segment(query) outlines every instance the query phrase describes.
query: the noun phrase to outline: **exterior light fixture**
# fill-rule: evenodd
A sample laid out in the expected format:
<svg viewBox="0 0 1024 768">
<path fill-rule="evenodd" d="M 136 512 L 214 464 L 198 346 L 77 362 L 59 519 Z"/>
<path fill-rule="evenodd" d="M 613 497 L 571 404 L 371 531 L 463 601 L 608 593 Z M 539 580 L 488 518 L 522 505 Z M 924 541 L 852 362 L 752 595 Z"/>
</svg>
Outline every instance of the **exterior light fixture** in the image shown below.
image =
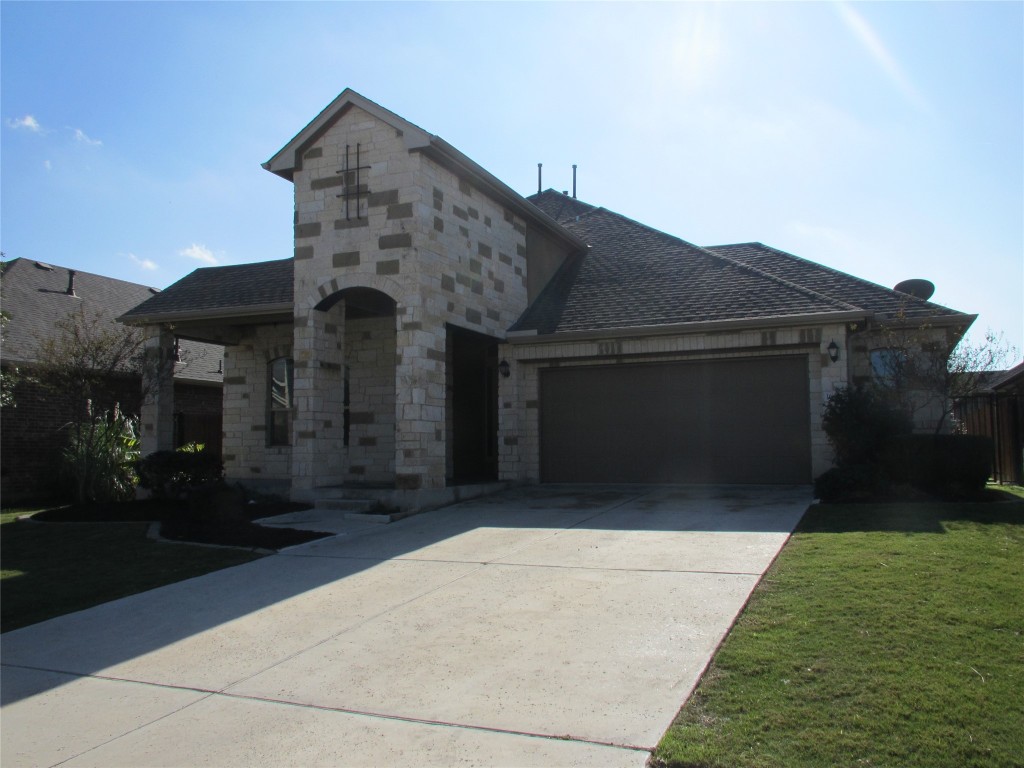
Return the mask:
<svg viewBox="0 0 1024 768">
<path fill-rule="evenodd" d="M 182 361 L 179 339 L 175 338 L 173 349 L 173 360 L 177 363 Z"/>
<path fill-rule="evenodd" d="M 827 349 L 830 360 L 834 363 L 838 361 L 840 351 L 838 346 L 833 339 L 828 346 Z"/>
<path fill-rule="evenodd" d="M 509 378 L 511 373 L 510 365 L 507 360 L 503 359 L 498 365 L 498 371 L 503 378 Z"/>
</svg>

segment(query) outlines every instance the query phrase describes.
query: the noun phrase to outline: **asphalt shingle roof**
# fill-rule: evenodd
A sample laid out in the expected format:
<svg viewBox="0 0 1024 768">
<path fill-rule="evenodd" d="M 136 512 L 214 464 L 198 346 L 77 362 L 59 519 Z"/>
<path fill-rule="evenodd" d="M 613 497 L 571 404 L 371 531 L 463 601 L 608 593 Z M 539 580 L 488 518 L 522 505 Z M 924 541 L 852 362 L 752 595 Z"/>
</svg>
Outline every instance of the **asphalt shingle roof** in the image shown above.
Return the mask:
<svg viewBox="0 0 1024 768">
<path fill-rule="evenodd" d="M 4 264 L 0 287 L 0 308 L 9 319 L 5 326 L 0 356 L 5 362 L 30 363 L 37 361 L 39 342 L 53 337 L 60 322 L 81 310 L 90 318 L 99 317 L 114 326 L 117 317 L 148 298 L 157 298 L 160 294 L 155 288 L 81 271 L 75 271 L 75 296 L 68 295 L 69 268 L 18 258 Z M 223 378 L 220 369 L 222 350 L 220 346 L 181 340 L 181 351 L 184 364 L 176 367 L 175 378 L 219 383 Z"/>
<path fill-rule="evenodd" d="M 806 286 L 826 295 L 838 297 L 858 307 L 890 318 L 902 311 L 906 317 L 930 317 L 962 314 L 954 310 L 914 297 L 759 243 L 731 244 L 706 248 L 719 255 L 778 276 L 794 283 Z"/>
<path fill-rule="evenodd" d="M 536 207 L 590 247 L 586 253 L 569 259 L 510 330 L 544 334 L 634 328 L 720 321 L 771 319 L 835 313 L 858 313 L 892 317 L 901 311 L 908 317 L 966 316 L 953 310 L 909 296 L 758 243 L 700 247 L 607 210 L 550 189 L 527 199 Z M 191 314 L 244 314 L 246 310 L 289 309 L 293 301 L 293 260 L 285 260 L 199 269 L 124 314 L 126 320 L 173 318 Z"/>
<path fill-rule="evenodd" d="M 893 315 L 902 308 L 908 316 L 960 315 L 955 311 L 899 293 L 757 243 L 702 248 L 602 208 L 596 207 L 549 189 L 528 199 L 535 205 L 590 245 L 589 253 L 568 261 L 510 330 L 545 334 L 733 320 L 767 319 L 826 313 L 866 312 Z"/>
<path fill-rule="evenodd" d="M 290 308 L 293 301 L 293 259 L 289 259 L 219 267 L 200 268 L 181 279 L 166 290 L 150 298 L 122 315 L 125 320 L 140 319 L 164 315 L 171 317 L 185 313 L 206 312 L 213 314 L 226 311 L 242 313 L 246 309 L 260 309 L 270 307 Z"/>
</svg>

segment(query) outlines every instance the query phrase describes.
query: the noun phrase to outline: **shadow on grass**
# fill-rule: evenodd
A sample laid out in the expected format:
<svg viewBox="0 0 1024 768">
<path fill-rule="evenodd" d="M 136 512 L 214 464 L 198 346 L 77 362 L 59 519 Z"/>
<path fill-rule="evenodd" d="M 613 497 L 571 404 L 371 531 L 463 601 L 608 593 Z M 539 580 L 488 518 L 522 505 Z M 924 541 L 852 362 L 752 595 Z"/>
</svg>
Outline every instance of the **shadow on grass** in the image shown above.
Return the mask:
<svg viewBox="0 0 1024 768">
<path fill-rule="evenodd" d="M 1003 491 L 988 489 L 978 500 L 964 501 L 890 501 L 871 503 L 825 503 L 811 506 L 796 529 L 796 533 L 896 532 L 945 534 L 945 523 L 956 521 L 969 521 L 982 524 L 999 524 L 1024 525 L 1024 499 Z"/>
<path fill-rule="evenodd" d="M 190 502 L 161 499 L 138 501 L 72 505 L 55 508 L 38 513 L 33 516 L 34 521 L 54 523 L 115 522 L 161 522 L 160 534 L 165 538 L 176 541 L 276 550 L 326 537 L 329 533 L 278 527 L 265 527 L 255 522 L 262 518 L 308 509 L 311 505 L 291 502 L 267 502 L 243 504 L 239 501 L 222 500 L 218 503 L 197 505 Z"/>
</svg>

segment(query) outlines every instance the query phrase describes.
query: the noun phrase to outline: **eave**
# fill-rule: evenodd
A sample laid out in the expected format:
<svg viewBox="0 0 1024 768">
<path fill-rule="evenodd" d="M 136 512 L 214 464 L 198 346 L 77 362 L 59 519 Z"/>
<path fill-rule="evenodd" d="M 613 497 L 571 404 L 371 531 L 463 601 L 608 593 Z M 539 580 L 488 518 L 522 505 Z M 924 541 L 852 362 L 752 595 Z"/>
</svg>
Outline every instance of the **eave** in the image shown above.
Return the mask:
<svg viewBox="0 0 1024 768">
<path fill-rule="evenodd" d="M 717 332 L 735 332 L 773 328 L 846 323 L 867 320 L 871 314 L 863 311 L 844 311 L 809 314 L 772 316 L 714 321 L 701 321 L 660 325 L 636 326 L 539 334 L 535 331 L 516 331 L 507 333 L 507 342 L 514 344 L 554 343 L 568 341 L 582 341 L 643 336 L 662 336 Z"/>
</svg>

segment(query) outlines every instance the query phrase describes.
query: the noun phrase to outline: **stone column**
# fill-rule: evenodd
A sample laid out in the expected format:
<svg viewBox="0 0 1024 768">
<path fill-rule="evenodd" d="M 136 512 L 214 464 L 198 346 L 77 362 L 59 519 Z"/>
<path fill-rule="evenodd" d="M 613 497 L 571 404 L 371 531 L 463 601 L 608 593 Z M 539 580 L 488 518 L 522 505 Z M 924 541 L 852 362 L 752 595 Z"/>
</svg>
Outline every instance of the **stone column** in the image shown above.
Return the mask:
<svg viewBox="0 0 1024 768">
<path fill-rule="evenodd" d="M 313 309 L 295 317 L 293 336 L 294 373 L 292 439 L 292 491 L 295 498 L 307 497 L 312 488 L 342 484 L 345 458 L 342 431 L 343 409 L 343 368 L 344 302 L 339 302 L 329 313 Z"/>
<path fill-rule="evenodd" d="M 396 337 L 396 416 L 395 475 L 396 487 L 403 491 L 445 487 L 446 451 L 446 386 L 446 331 L 443 322 L 402 323 L 399 319 Z"/>
<path fill-rule="evenodd" d="M 498 454 L 499 458 L 498 473 L 499 479 L 505 481 L 521 481 L 522 477 L 522 463 L 520 455 L 520 435 L 523 429 L 522 418 L 525 409 L 524 404 L 520 401 L 519 384 L 523 368 L 515 358 L 511 346 L 503 343 L 498 350 L 498 361 L 509 362 L 509 377 L 505 378 L 499 372 L 498 381 Z"/>
<path fill-rule="evenodd" d="M 141 452 L 144 456 L 157 450 L 174 450 L 174 396 L 173 371 L 174 335 L 160 326 L 145 326 L 143 382 L 144 394 L 141 410 Z"/>
</svg>

